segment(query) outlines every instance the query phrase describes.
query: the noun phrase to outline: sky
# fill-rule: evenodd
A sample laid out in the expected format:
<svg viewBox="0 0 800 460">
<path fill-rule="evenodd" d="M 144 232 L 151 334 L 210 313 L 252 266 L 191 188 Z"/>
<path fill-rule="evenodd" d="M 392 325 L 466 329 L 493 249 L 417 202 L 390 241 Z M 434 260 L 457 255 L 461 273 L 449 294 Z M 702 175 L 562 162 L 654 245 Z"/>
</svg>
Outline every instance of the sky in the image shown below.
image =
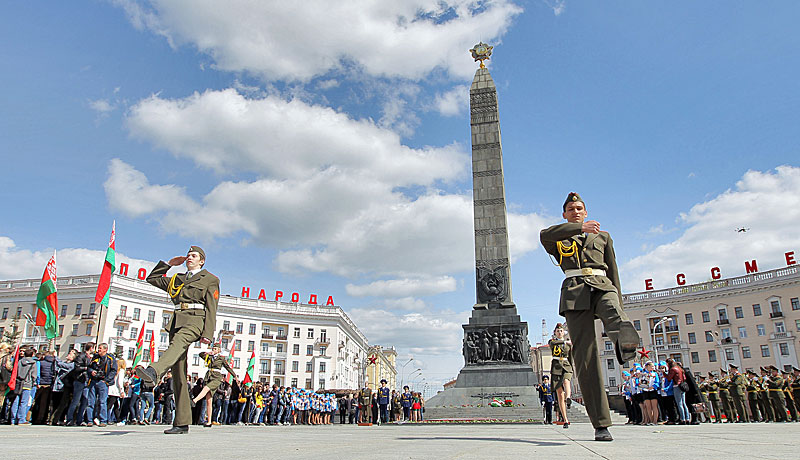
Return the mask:
<svg viewBox="0 0 800 460">
<path fill-rule="evenodd" d="M 180 0 L 82 2 L 4 2 L 0 7 L 0 156 L 3 166 L 0 175 L 0 279 L 39 278 L 53 249 L 58 251 L 59 276 L 99 273 L 112 223 L 116 219 L 118 259 L 139 269 L 184 253 L 191 244 L 201 244 L 208 256 L 206 268 L 220 277 L 223 294 L 240 295 L 243 286 L 261 290 L 333 297 L 374 344 L 397 347 L 404 374 L 417 367 L 432 389 L 456 376 L 461 367 L 461 328 L 475 303 L 468 90 L 477 65 L 467 51 L 481 40 L 495 46 L 488 65 L 498 89 L 510 241 L 513 299 L 528 326 L 531 344 L 541 341 L 542 319 L 550 331 L 556 321 L 561 274 L 538 245 L 538 230 L 561 221 L 561 205 L 570 190 L 582 194 L 590 216 L 613 236 L 624 292 L 641 292 L 649 278 L 657 290 L 676 286 L 675 274 L 684 273 L 689 284 L 707 281 L 714 265 L 727 277 L 744 274 L 744 260 L 757 259 L 761 271 L 785 266 L 784 252 L 800 250 L 800 110 L 800 37 L 796 30 L 797 2 L 675 2 L 656 4 L 633 1 L 508 0 L 309 1 L 291 2 Z"/>
</svg>

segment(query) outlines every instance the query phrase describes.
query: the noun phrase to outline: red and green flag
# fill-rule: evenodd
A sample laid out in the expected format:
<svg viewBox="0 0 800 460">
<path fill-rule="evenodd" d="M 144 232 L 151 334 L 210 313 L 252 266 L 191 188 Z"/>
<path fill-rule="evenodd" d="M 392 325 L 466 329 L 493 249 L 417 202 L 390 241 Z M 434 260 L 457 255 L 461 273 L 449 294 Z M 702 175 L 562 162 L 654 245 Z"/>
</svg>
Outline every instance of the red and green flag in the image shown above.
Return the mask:
<svg viewBox="0 0 800 460">
<path fill-rule="evenodd" d="M 56 254 L 54 250 L 54 254 L 48 262 L 44 271 L 42 281 L 37 295 L 36 302 L 38 309 L 35 324 L 37 326 L 43 326 L 48 339 L 52 339 L 56 337 L 58 332 L 57 318 L 58 314 L 57 289 L 56 260 Z"/>
<path fill-rule="evenodd" d="M 104 306 L 108 307 L 109 303 L 110 292 L 111 276 L 114 272 L 116 268 L 115 261 L 115 220 L 112 225 L 112 230 L 108 248 L 106 254 L 104 263 L 97 289 L 95 300 Z"/>
<path fill-rule="evenodd" d="M 232 343 L 230 351 L 228 358 L 228 362 L 233 368 L 235 349 L 235 340 L 232 340 Z M 233 379 L 236 377 L 230 373 L 228 376 L 228 383 L 232 385 Z"/>
<path fill-rule="evenodd" d="M 136 346 L 136 351 L 133 360 L 132 368 L 135 368 L 142 359 L 143 353 L 143 345 L 144 345 L 143 341 L 146 322 L 144 321 L 138 335 Z"/>
<path fill-rule="evenodd" d="M 154 332 L 151 336 L 149 346 L 150 361 L 151 363 L 155 361 L 155 353 L 154 336 Z"/>
<path fill-rule="evenodd" d="M 19 354 L 20 344 L 18 341 L 14 354 L 14 363 L 11 376 L 9 381 L 7 385 L 7 390 L 6 395 L 15 390 L 17 377 L 18 376 L 18 372 Z"/>
<path fill-rule="evenodd" d="M 255 352 L 253 349 L 248 365 L 247 370 L 242 382 L 244 385 L 249 386 L 253 385 L 254 379 L 254 372 L 256 360 L 255 359 Z"/>
</svg>

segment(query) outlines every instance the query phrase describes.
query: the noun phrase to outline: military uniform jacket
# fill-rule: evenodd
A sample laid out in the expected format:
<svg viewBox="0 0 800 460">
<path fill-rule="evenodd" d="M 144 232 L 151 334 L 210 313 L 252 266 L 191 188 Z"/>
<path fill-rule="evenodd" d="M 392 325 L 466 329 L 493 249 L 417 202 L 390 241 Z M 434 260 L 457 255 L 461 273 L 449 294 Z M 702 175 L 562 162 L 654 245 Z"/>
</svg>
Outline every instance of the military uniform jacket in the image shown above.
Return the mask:
<svg viewBox="0 0 800 460">
<path fill-rule="evenodd" d="M 235 376 L 236 374 L 234 370 L 227 361 L 225 357 L 218 355 L 213 356 L 203 351 L 200 356 L 205 362 L 208 368 L 208 375 L 215 377 L 222 377 L 221 369 L 224 367 L 231 375 Z"/>
<path fill-rule="evenodd" d="M 783 390 L 783 378 L 779 376 L 777 377 L 770 377 L 767 383 L 769 390 L 769 397 L 774 398 L 784 399 Z"/>
<path fill-rule="evenodd" d="M 729 382 L 729 393 L 737 395 L 735 396 L 744 398 L 745 392 L 745 379 L 743 375 L 739 374 L 735 374 L 730 377 Z"/>
<path fill-rule="evenodd" d="M 359 402 L 363 408 L 364 407 L 371 405 L 372 395 L 371 389 L 367 388 L 360 390 L 359 397 Z"/>
<path fill-rule="evenodd" d="M 591 288 L 609 292 L 616 292 L 619 297 L 619 305 L 622 306 L 622 300 L 620 282 L 612 239 L 607 232 L 602 231 L 597 234 L 582 234 L 581 223 L 565 223 L 552 226 L 541 231 L 540 240 L 545 250 L 557 260 L 561 259 L 560 269 L 565 270 L 586 268 L 601 269 L 606 271 L 606 276 L 577 276 L 567 278 L 562 282 L 559 312 L 563 317 L 565 311 L 572 310 L 587 310 L 591 308 Z M 574 255 L 561 258 L 557 245 L 560 240 L 565 246 L 571 246 L 574 240 L 577 244 L 577 251 Z"/>
<path fill-rule="evenodd" d="M 199 316 L 203 319 L 200 338 L 213 339 L 216 323 L 216 317 L 219 295 L 219 279 L 207 270 L 203 269 L 192 276 L 190 280 L 186 282 L 186 273 L 177 274 L 174 283 L 174 287 L 182 286 L 174 298 L 170 293 L 170 299 L 175 306 L 173 328 L 180 328 L 196 321 Z M 171 266 L 161 260 L 147 277 L 147 282 L 165 291 L 169 291 L 171 277 L 164 276 Z M 194 304 L 204 304 L 204 310 L 181 310 L 179 306 L 181 303 Z"/>
<path fill-rule="evenodd" d="M 551 339 L 548 343 L 553 358 L 551 362 L 551 375 L 562 375 L 566 373 L 573 373 L 571 348 L 571 344 L 559 339 Z"/>
<path fill-rule="evenodd" d="M 712 380 L 713 381 L 711 381 L 707 383 L 708 395 L 708 399 L 711 401 L 717 401 L 719 400 L 718 395 L 718 391 L 719 387 L 717 382 Z"/>
</svg>

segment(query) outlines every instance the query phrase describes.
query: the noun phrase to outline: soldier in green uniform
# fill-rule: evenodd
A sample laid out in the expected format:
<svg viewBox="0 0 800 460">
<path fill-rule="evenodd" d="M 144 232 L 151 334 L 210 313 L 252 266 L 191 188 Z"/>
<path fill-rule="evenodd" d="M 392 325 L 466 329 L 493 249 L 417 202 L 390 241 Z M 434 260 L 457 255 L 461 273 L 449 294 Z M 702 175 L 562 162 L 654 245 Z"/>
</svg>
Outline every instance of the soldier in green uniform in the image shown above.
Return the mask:
<svg viewBox="0 0 800 460">
<path fill-rule="evenodd" d="M 707 386 L 708 390 L 708 398 L 712 408 L 715 419 L 715 423 L 722 423 L 721 413 L 719 403 L 719 387 L 718 382 L 715 376 L 711 371 L 708 374 Z"/>
<path fill-rule="evenodd" d="M 204 251 L 199 246 L 191 246 L 186 256 L 175 257 L 166 262 L 160 261 L 147 277 L 147 282 L 167 292 L 171 301 L 176 307 L 167 327 L 169 332 L 170 344 L 158 361 L 145 368 L 138 368 L 135 374 L 147 384 L 156 385 L 167 370 L 172 369 L 175 404 L 175 416 L 172 428 L 165 430 L 164 434 L 179 434 L 188 433 L 188 426 L 192 421 L 190 398 L 187 382 L 187 360 L 188 348 L 195 342 L 210 344 L 214 334 L 219 293 L 219 279 L 203 268 L 206 259 Z M 178 273 L 169 278 L 165 276 L 170 268 L 186 263 L 187 273 Z"/>
<path fill-rule="evenodd" d="M 728 423 L 733 423 L 735 420 L 735 416 L 732 409 L 731 399 L 729 391 L 729 386 L 730 382 L 726 370 L 721 368 L 720 371 L 720 377 L 718 381 L 719 393 L 722 411 L 724 413 Z"/>
<path fill-rule="evenodd" d="M 219 387 L 223 380 L 223 374 L 219 371 L 224 367 L 235 379 L 236 375 L 235 371 L 230 365 L 226 357 L 220 356 L 221 348 L 219 344 L 215 343 L 210 353 L 202 352 L 198 355 L 204 360 L 208 370 L 203 380 L 204 386 L 200 393 L 190 401 L 193 408 L 202 398 L 206 398 L 206 422 L 205 427 L 211 427 L 212 405 L 212 400 L 214 393 Z"/>
<path fill-rule="evenodd" d="M 759 405 L 759 383 L 757 374 L 749 369 L 746 373 L 746 389 L 750 413 L 750 422 L 757 422 L 762 421 L 762 414 L 760 414 Z"/>
<path fill-rule="evenodd" d="M 358 396 L 360 407 L 360 423 L 370 423 L 371 419 L 372 410 L 372 392 L 368 385 L 365 382 L 364 388 L 360 391 Z"/>
<path fill-rule="evenodd" d="M 792 392 L 791 387 L 792 379 L 791 373 L 784 370 L 781 373 L 784 381 L 783 386 L 784 397 L 787 409 L 788 409 L 791 417 L 791 422 L 798 422 L 798 414 L 797 410 L 795 406 L 795 401 Z"/>
<path fill-rule="evenodd" d="M 790 385 L 792 396 L 796 410 L 800 413 L 800 369 L 793 366 L 792 368 L 793 372 L 793 376 L 792 381 Z"/>
<path fill-rule="evenodd" d="M 548 344 L 550 348 L 552 357 L 551 364 L 552 389 L 556 391 L 558 409 L 564 423 L 563 428 L 569 428 L 569 422 L 566 409 L 570 407 L 571 403 L 571 380 L 573 372 L 571 348 L 572 348 L 571 342 L 565 338 L 565 332 L 562 323 L 557 323 L 554 329 L 553 337 L 549 340 Z"/>
<path fill-rule="evenodd" d="M 759 408 L 764 417 L 765 422 L 775 422 L 775 417 L 771 402 L 769 398 L 769 394 L 767 382 L 769 378 L 769 371 L 763 367 L 760 367 L 759 388 Z"/>
<path fill-rule="evenodd" d="M 746 397 L 745 390 L 745 378 L 739 371 L 737 366 L 730 362 L 729 366 L 730 370 L 729 385 L 728 389 L 732 402 L 732 406 L 735 411 L 733 420 L 738 423 L 744 423 L 749 422 L 748 415 L 746 411 L 745 404 Z"/>
<path fill-rule="evenodd" d="M 709 423 L 712 421 L 710 415 L 710 406 L 708 396 L 708 382 L 706 381 L 706 377 L 702 375 L 698 375 L 698 388 L 700 392 L 700 398 L 702 406 L 702 410 L 698 416 L 701 422 L 705 423 Z"/>
<path fill-rule="evenodd" d="M 609 338 L 615 344 L 618 362 L 624 363 L 633 359 L 640 340 L 638 334 L 622 308 L 622 295 L 612 239 L 608 233 L 600 230 L 600 223 L 593 220 L 587 221 L 587 210 L 581 197 L 577 193 L 571 192 L 562 206 L 565 223 L 555 225 L 541 231 L 540 239 L 544 249 L 556 259 L 566 278 L 562 284 L 559 308 L 559 314 L 565 317 L 572 333 L 574 361 L 587 412 L 595 429 L 595 441 L 609 441 L 613 439 L 607 428 L 612 424 L 595 335 L 595 319 L 600 319 Z"/>
<path fill-rule="evenodd" d="M 783 389 L 783 379 L 780 375 L 778 367 L 770 366 L 771 375 L 768 378 L 767 383 L 770 401 L 772 406 L 776 422 L 788 422 Z"/>
</svg>

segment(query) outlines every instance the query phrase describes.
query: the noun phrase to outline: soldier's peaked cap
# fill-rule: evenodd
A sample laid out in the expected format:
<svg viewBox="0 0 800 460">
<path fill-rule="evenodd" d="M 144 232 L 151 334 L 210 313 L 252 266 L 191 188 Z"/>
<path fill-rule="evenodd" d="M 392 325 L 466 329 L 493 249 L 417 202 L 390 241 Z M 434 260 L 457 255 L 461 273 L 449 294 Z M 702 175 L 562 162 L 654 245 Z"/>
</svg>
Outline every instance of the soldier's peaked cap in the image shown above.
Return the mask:
<svg viewBox="0 0 800 460">
<path fill-rule="evenodd" d="M 708 372 L 708 376 L 711 378 L 714 378 L 715 376 L 713 372 Z"/>
<path fill-rule="evenodd" d="M 736 364 L 730 363 L 729 364 L 729 368 L 739 369 L 738 368 L 738 366 L 734 365 Z"/>
<path fill-rule="evenodd" d="M 727 374 L 727 372 L 724 368 L 720 368 L 721 373 L 726 374 Z"/>
<path fill-rule="evenodd" d="M 197 252 L 200 256 L 202 260 L 206 260 L 206 255 L 203 249 L 198 246 L 192 245 L 187 252 Z"/>
<path fill-rule="evenodd" d="M 577 192 L 570 192 L 567 197 L 563 205 L 563 211 L 566 211 L 566 207 L 569 203 L 574 202 L 581 202 L 585 204 L 585 203 L 581 197 Z"/>
<path fill-rule="evenodd" d="M 792 370 L 795 372 L 800 372 L 800 368 L 799 370 L 797 367 L 792 366 Z"/>
</svg>

